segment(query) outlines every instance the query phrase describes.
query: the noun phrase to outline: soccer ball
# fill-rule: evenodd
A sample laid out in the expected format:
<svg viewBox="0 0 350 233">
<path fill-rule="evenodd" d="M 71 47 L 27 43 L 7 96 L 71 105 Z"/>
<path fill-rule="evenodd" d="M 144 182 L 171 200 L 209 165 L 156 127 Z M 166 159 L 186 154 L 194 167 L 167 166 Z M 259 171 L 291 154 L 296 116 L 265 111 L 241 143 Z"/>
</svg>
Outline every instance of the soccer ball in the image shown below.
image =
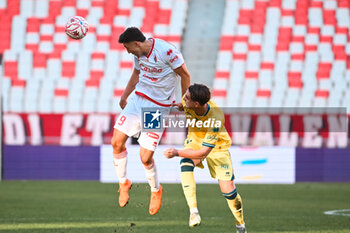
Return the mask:
<svg viewBox="0 0 350 233">
<path fill-rule="evenodd" d="M 66 33 L 70 38 L 78 40 L 84 38 L 88 31 L 89 26 L 88 25 L 87 21 L 82 17 L 78 16 L 74 16 L 69 18 L 65 28 Z"/>
</svg>

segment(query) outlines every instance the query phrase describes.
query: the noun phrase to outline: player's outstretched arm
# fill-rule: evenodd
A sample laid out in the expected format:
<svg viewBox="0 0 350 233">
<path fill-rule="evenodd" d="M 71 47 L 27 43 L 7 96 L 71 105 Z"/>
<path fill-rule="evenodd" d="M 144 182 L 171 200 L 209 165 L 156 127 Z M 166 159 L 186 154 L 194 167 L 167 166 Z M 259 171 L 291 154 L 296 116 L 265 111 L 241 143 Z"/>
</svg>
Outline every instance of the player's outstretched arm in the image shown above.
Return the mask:
<svg viewBox="0 0 350 233">
<path fill-rule="evenodd" d="M 185 63 L 173 71 L 181 77 L 181 86 L 182 96 L 184 95 L 190 84 L 190 74 L 185 64 Z"/>
<path fill-rule="evenodd" d="M 139 81 L 139 75 L 140 71 L 135 68 L 134 68 L 133 72 L 127 85 L 121 97 L 120 103 L 119 103 L 121 108 L 122 108 L 123 110 L 127 103 L 127 99 L 128 97 L 132 92 L 135 88 L 136 85 Z"/>
<path fill-rule="evenodd" d="M 174 148 L 170 148 L 164 151 L 164 155 L 169 159 L 174 157 L 177 156 L 185 158 L 194 159 L 204 159 L 210 153 L 213 148 L 205 146 L 202 146 L 200 150 L 186 149 L 181 150 L 177 150 Z"/>
</svg>

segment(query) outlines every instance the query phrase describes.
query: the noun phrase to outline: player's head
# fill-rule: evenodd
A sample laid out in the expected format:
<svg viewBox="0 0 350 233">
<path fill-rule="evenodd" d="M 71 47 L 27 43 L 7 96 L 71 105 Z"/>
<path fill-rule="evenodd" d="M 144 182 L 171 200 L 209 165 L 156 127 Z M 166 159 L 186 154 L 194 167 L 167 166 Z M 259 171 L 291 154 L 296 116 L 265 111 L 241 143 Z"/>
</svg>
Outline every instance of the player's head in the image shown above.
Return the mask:
<svg viewBox="0 0 350 233">
<path fill-rule="evenodd" d="M 203 106 L 210 100 L 211 96 L 210 90 L 209 89 L 206 85 L 200 84 L 191 84 L 185 94 L 184 99 L 187 108 L 197 108 Z"/>
<path fill-rule="evenodd" d="M 131 53 L 138 57 L 142 56 L 142 43 L 145 42 L 146 38 L 143 34 L 138 28 L 134 27 L 128 27 L 119 37 L 119 38 L 118 42 L 123 44 L 124 46 L 128 52 L 129 53 Z"/>
</svg>

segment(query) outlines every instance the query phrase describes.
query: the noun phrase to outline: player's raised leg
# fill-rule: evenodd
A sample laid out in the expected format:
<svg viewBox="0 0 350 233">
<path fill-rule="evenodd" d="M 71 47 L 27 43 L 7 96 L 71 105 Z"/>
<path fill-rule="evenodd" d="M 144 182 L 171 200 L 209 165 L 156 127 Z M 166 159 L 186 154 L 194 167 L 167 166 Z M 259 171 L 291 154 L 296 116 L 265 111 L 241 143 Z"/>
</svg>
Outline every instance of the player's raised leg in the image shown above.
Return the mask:
<svg viewBox="0 0 350 233">
<path fill-rule="evenodd" d="M 159 183 L 157 170 L 155 162 L 153 158 L 154 151 L 145 148 L 141 146 L 140 153 L 141 160 L 144 166 L 147 179 L 151 189 L 151 195 L 149 209 L 149 214 L 152 215 L 156 214 L 159 210 L 161 206 L 162 192 L 162 187 Z"/>
<path fill-rule="evenodd" d="M 194 161 L 190 159 L 186 158 L 184 158 L 180 161 L 181 173 L 181 182 L 184 193 L 190 212 L 189 226 L 192 227 L 199 226 L 201 221 L 201 220 L 197 206 L 196 191 L 196 185 L 193 172 L 195 166 L 195 162 L 199 163 L 201 161 Z"/>
<path fill-rule="evenodd" d="M 221 191 L 223 195 L 226 199 L 229 207 L 236 221 L 236 223 L 237 233 L 246 233 L 245 225 L 244 221 L 243 212 L 243 206 L 241 196 L 238 194 L 234 181 L 219 180 L 219 183 Z"/>
<path fill-rule="evenodd" d="M 116 129 L 114 129 L 113 136 L 111 143 L 113 147 L 113 159 L 114 165 L 119 181 L 119 204 L 122 208 L 123 207 L 128 203 L 129 199 L 129 193 L 128 193 L 131 188 L 132 183 L 131 182 L 131 181 L 127 179 L 126 175 L 127 171 L 127 151 L 125 145 L 125 143 L 128 138 L 129 137 L 122 132 Z"/>
</svg>

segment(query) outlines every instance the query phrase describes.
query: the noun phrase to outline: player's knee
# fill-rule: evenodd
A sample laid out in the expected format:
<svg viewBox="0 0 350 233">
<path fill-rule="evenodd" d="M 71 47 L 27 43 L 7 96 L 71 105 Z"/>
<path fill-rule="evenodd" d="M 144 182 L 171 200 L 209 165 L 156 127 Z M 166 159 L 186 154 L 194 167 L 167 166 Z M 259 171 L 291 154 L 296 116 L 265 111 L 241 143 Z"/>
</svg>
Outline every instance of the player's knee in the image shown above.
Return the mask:
<svg viewBox="0 0 350 233">
<path fill-rule="evenodd" d="M 151 157 L 145 157 L 141 156 L 141 160 L 142 164 L 146 167 L 148 167 L 153 164 L 153 158 Z"/>
<path fill-rule="evenodd" d="M 117 139 L 113 137 L 111 140 L 111 144 L 113 148 L 117 148 L 121 146 Z"/>
<path fill-rule="evenodd" d="M 191 159 L 185 158 L 183 158 L 180 162 L 181 172 L 192 171 L 194 170 L 194 163 Z"/>
<path fill-rule="evenodd" d="M 222 194 L 226 199 L 231 200 L 235 199 L 237 196 L 237 189 L 235 188 L 232 192 L 226 193 L 222 193 Z"/>
<path fill-rule="evenodd" d="M 113 148 L 113 152 L 116 153 L 120 153 L 125 150 L 125 146 L 122 142 L 117 139 L 113 137 L 111 140 L 111 144 Z"/>
</svg>

